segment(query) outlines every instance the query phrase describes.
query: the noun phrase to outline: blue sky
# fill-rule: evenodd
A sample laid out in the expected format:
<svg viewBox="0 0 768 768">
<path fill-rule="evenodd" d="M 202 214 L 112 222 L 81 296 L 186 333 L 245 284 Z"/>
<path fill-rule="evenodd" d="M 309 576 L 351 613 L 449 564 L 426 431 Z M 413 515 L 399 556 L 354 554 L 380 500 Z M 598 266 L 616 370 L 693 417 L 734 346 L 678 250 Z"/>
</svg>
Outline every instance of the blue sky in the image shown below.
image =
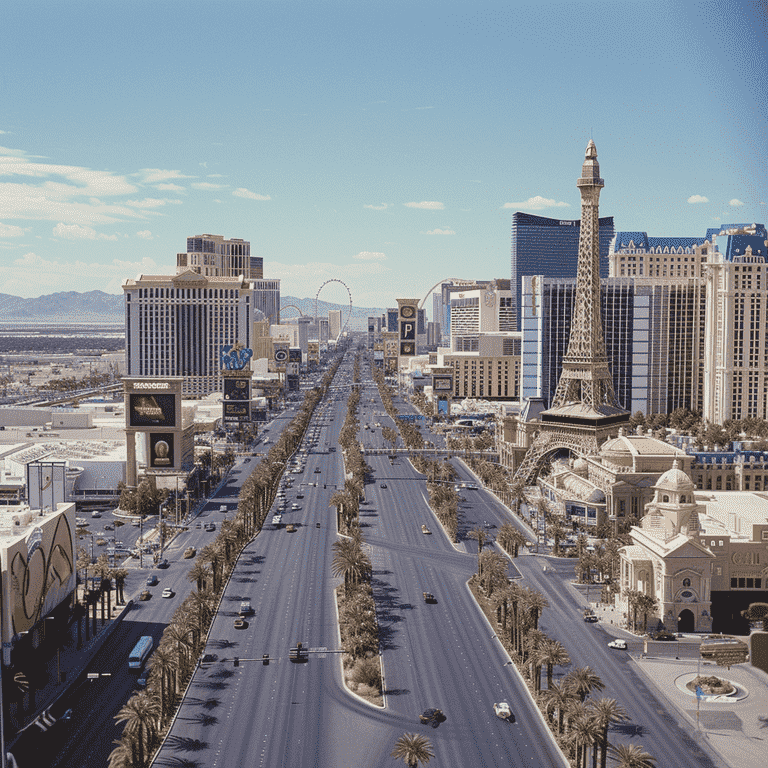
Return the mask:
<svg viewBox="0 0 768 768">
<path fill-rule="evenodd" d="M 439 279 L 509 277 L 511 215 L 516 209 L 558 218 L 579 218 L 577 182 L 587 140 L 593 136 L 606 185 L 601 196 L 601 215 L 614 215 L 617 230 L 645 230 L 652 236 L 697 236 L 721 222 L 768 221 L 767 23 L 758 1 L 752 1 L 464 2 L 425 0 L 274 2 L 259 0 L 65 3 L 6 0 L 0 67 L 0 292 L 29 297 L 67 290 L 119 292 L 126 277 L 173 273 L 176 252 L 185 250 L 186 236 L 207 232 L 246 239 L 264 260 L 265 277 L 280 277 L 285 295 L 313 296 L 325 279 L 345 280 L 357 306 L 392 306 L 396 297 L 422 297 Z M 331 284 L 320 296 L 327 301 L 344 301 L 342 286 Z"/>
</svg>

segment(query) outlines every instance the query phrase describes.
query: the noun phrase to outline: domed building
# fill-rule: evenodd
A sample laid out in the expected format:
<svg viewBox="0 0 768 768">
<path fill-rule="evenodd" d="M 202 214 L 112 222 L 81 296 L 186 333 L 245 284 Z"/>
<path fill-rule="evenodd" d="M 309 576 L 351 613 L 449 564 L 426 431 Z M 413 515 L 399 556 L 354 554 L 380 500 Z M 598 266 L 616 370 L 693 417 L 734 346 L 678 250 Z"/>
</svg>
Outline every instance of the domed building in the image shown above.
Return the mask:
<svg viewBox="0 0 768 768">
<path fill-rule="evenodd" d="M 690 469 L 692 458 L 680 449 L 654 437 L 642 434 L 625 434 L 621 429 L 618 437 L 607 440 L 596 455 L 581 455 L 568 462 L 561 460 L 553 462 L 551 474 L 539 478 L 542 495 L 565 514 L 565 522 L 575 521 L 588 528 L 595 528 L 610 522 L 615 531 L 640 520 L 646 504 L 652 500 L 654 484 L 676 461 L 685 469 Z"/>
<path fill-rule="evenodd" d="M 715 556 L 700 540 L 700 513 L 704 515 L 704 510 L 694 498 L 694 483 L 675 460 L 672 468 L 661 475 L 653 487 L 654 495 L 653 501 L 646 505 L 646 513 L 638 526 L 633 527 L 630 533 L 632 544 L 620 550 L 620 593 L 616 596 L 617 604 L 628 617 L 632 614 L 631 596 L 635 591 L 649 596 L 657 601 L 657 608 L 649 617 L 649 626 L 654 627 L 660 618 L 667 628 L 676 631 L 697 631 L 704 632 L 712 630 L 711 600 L 711 578 Z"/>
</svg>

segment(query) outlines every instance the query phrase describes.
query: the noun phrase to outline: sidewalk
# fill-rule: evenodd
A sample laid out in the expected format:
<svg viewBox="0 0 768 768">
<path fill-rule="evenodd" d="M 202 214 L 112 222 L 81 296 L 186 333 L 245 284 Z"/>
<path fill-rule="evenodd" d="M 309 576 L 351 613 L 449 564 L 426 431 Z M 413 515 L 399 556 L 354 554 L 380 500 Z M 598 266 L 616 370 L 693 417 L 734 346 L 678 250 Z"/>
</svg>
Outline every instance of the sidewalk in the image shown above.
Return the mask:
<svg viewBox="0 0 768 768">
<path fill-rule="evenodd" d="M 765 741 L 768 736 L 768 675 L 744 663 L 727 669 L 705 661 L 687 660 L 652 658 L 640 659 L 633 657 L 633 663 L 649 679 L 671 706 L 690 726 L 690 732 L 694 741 L 710 754 L 714 751 L 724 766 L 731 768 L 759 768 L 768 764 Z M 697 703 L 696 695 L 685 688 L 685 683 L 694 678 L 700 668 L 700 674 L 713 675 L 729 680 L 737 687 L 736 695 L 727 697 L 710 697 Z"/>
<path fill-rule="evenodd" d="M 86 643 L 84 626 L 81 634 L 82 646 L 78 651 L 77 644 L 78 635 L 77 622 L 73 621 L 62 635 L 58 654 L 54 645 L 48 646 L 53 651 L 50 657 L 40 660 L 45 670 L 44 677 L 46 684 L 42 687 L 35 690 L 33 707 L 25 711 L 22 722 L 18 723 L 12 720 L 15 731 L 6 733 L 10 746 L 15 738 L 49 707 L 76 682 L 78 678 L 86 669 L 91 660 L 119 624 L 125 614 L 132 606 L 132 600 L 128 595 L 127 605 L 113 605 L 113 615 L 102 624 L 99 616 L 96 635 L 90 635 L 90 639 Z"/>
</svg>

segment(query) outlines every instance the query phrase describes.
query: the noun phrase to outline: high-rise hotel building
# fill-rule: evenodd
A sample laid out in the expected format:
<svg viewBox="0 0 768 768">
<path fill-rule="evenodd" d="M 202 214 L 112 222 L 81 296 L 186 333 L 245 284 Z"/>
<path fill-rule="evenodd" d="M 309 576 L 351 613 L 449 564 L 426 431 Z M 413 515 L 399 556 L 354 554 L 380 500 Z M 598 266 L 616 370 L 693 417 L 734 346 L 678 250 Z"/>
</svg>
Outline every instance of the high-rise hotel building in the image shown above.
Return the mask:
<svg viewBox="0 0 768 768">
<path fill-rule="evenodd" d="M 515 329 L 521 328 L 522 287 L 521 278 L 526 275 L 539 275 L 555 278 L 576 278 L 577 269 L 580 220 L 553 219 L 516 211 L 512 216 L 511 239 L 511 284 L 513 292 L 513 309 Z M 608 256 L 610 244 L 614 236 L 614 217 L 601 217 L 599 223 L 600 278 L 608 277 Z"/>
<path fill-rule="evenodd" d="M 610 277 L 601 283 L 601 304 L 607 351 L 616 395 L 622 406 L 631 412 L 668 413 L 679 407 L 688 407 L 715 423 L 749 417 L 768 418 L 768 258 L 767 233 L 762 224 L 731 224 L 708 230 L 704 237 L 652 238 L 644 232 L 618 232 L 609 253 Z M 523 397 L 541 397 L 548 405 L 556 386 L 569 335 L 575 282 L 538 275 L 523 278 Z"/>
<path fill-rule="evenodd" d="M 128 376 L 183 376 L 182 395 L 191 398 L 201 397 L 222 389 L 220 347 L 240 341 L 246 347 L 253 346 L 253 323 L 276 313 L 279 323 L 279 280 L 262 280 L 260 260 L 250 256 L 250 243 L 242 240 L 226 240 L 219 236 L 204 235 L 187 239 L 187 254 L 177 254 L 177 267 L 175 275 L 142 275 L 124 282 L 126 350 L 126 372 Z"/>
</svg>

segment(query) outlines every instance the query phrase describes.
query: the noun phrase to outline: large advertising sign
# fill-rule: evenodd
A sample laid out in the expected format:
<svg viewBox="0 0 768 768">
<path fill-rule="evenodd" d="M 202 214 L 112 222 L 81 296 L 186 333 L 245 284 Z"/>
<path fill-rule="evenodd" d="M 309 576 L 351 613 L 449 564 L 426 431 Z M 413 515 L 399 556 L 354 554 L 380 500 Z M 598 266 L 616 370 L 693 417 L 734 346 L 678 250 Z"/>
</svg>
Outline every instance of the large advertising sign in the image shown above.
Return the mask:
<svg viewBox="0 0 768 768">
<path fill-rule="evenodd" d="M 66 462 L 31 462 L 26 465 L 27 497 L 30 508 L 38 510 L 48 509 L 55 510 L 57 504 L 65 502 L 65 482 Z"/>
<path fill-rule="evenodd" d="M 75 507 L 72 503 L 65 512 L 50 514 L 44 518 L 34 517 L 41 523 L 33 525 L 21 515 L 21 534 L 9 535 L 11 541 L 0 549 L 4 577 L 2 642 L 7 650 L 9 643 L 21 633 L 28 631 L 43 617 L 71 595 L 75 587 L 76 574 L 75 563 Z"/>
<path fill-rule="evenodd" d="M 169 468 L 174 466 L 174 433 L 170 432 L 166 433 L 156 433 L 152 432 L 149 436 L 149 466 L 153 468 Z"/>
<path fill-rule="evenodd" d="M 165 427 L 172 428 L 176 426 L 175 419 L 175 394 L 162 394 L 154 392 L 145 394 L 133 393 L 129 394 L 129 412 L 128 416 L 129 426 L 134 428 L 147 427 Z M 136 389 L 138 384 L 133 385 Z"/>
<path fill-rule="evenodd" d="M 249 390 L 250 378 L 232 378 L 228 377 L 223 380 L 224 388 L 223 396 L 225 401 L 250 401 L 250 392 Z"/>
<path fill-rule="evenodd" d="M 245 421 L 250 420 L 250 402 L 225 402 L 223 405 L 223 414 L 224 420 L 228 422 L 233 421 Z"/>
<path fill-rule="evenodd" d="M 302 350 L 299 348 L 289 348 L 289 362 L 301 364 L 302 362 Z"/>
</svg>

